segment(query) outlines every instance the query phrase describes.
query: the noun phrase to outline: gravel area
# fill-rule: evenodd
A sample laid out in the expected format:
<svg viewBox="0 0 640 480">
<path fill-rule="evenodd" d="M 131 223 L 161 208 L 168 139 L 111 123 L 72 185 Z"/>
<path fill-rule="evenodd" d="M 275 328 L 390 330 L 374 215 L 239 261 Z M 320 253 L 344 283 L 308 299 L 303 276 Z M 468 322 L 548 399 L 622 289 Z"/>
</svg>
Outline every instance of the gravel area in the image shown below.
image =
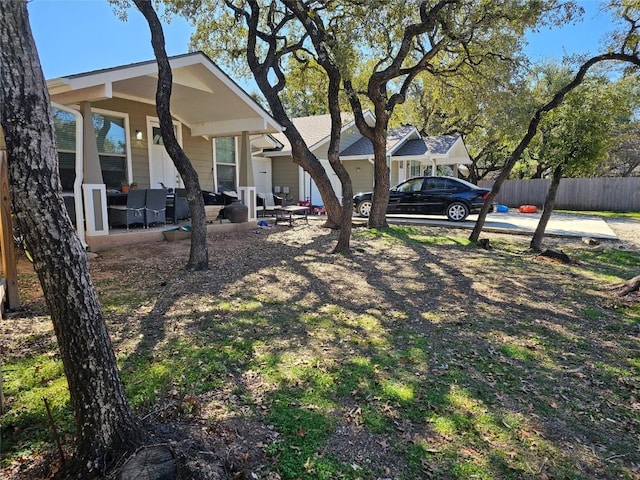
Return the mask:
<svg viewBox="0 0 640 480">
<path fill-rule="evenodd" d="M 640 222 L 632 220 L 611 218 L 606 220 L 606 222 L 616 235 L 622 244 L 632 249 L 640 249 Z"/>
</svg>

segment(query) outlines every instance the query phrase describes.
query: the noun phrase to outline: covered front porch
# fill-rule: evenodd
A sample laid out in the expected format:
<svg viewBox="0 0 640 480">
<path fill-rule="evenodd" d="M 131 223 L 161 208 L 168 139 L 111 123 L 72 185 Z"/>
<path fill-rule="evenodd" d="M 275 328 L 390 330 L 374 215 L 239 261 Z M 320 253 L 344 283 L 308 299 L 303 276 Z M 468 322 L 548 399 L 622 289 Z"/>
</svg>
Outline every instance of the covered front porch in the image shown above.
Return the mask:
<svg viewBox="0 0 640 480">
<path fill-rule="evenodd" d="M 111 245 L 119 233 L 109 225 L 108 196 L 122 191 L 132 184 L 145 189 L 164 189 L 170 194 L 183 189 L 183 183 L 165 149 L 155 110 L 155 98 L 157 79 L 157 65 L 155 60 L 55 79 L 48 82 L 51 99 L 56 113 L 61 179 L 68 206 L 72 205 L 74 221 L 81 240 L 93 249 L 102 243 L 99 237 L 109 237 Z M 257 197 L 253 160 L 262 150 L 274 146 L 267 134 L 281 131 L 280 125 L 207 57 L 200 52 L 170 58 L 174 79 L 171 107 L 176 137 L 196 170 L 203 191 L 219 194 L 233 192 L 247 206 L 249 223 L 256 221 Z M 150 231 L 134 234 L 140 238 L 155 234 Z"/>
</svg>

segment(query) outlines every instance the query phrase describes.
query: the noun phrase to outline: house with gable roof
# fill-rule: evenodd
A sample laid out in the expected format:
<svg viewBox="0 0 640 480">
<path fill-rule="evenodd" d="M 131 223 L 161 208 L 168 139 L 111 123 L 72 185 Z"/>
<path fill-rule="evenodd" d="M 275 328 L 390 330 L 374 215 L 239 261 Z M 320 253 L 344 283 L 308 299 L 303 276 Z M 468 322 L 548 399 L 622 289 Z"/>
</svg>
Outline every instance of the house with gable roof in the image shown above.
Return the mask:
<svg viewBox="0 0 640 480">
<path fill-rule="evenodd" d="M 429 174 L 437 175 L 441 167 L 448 167 L 451 174 L 456 175 L 460 166 L 472 163 L 462 138 L 458 135 L 446 135 L 430 137 L 423 137 L 414 126 L 403 126 L 389 131 L 387 139 L 387 157 L 390 170 L 390 184 L 394 185 L 414 176 Z M 271 159 L 271 177 L 274 193 L 285 196 L 288 202 L 296 202 L 302 200 L 310 200 L 313 205 L 322 205 L 322 201 L 315 183 L 303 169 L 294 163 L 290 144 L 283 133 L 277 133 L 272 136 L 283 145 L 279 148 L 263 151 L 262 156 Z M 373 164 L 374 160 L 373 145 L 368 139 L 362 136 L 356 127 L 352 116 L 345 113 L 340 146 L 340 157 L 352 180 L 354 193 L 372 190 L 374 178 Z M 341 184 L 326 158 L 330 137 L 330 115 L 318 115 L 291 119 L 311 150 L 320 160 L 329 176 L 337 196 L 341 199 Z M 375 120 L 373 114 L 367 110 L 365 120 L 372 126 Z"/>
<path fill-rule="evenodd" d="M 183 188 L 182 181 L 164 147 L 155 102 L 158 72 L 156 60 L 142 62 L 48 80 L 47 84 L 53 108 L 58 144 L 59 168 L 62 187 L 74 210 L 74 218 L 80 238 L 90 245 L 92 239 L 112 234 L 107 221 L 107 196 L 125 184 L 136 183 L 139 188 L 165 188 L 171 191 Z M 283 129 L 264 109 L 202 52 L 193 53 L 169 57 L 173 78 L 171 109 L 176 136 L 197 172 L 202 189 L 211 192 L 235 192 L 248 207 L 250 221 L 256 218 L 256 187 L 253 173 L 261 167 L 254 165 L 253 160 L 264 150 L 282 146 L 270 135 Z"/>
</svg>

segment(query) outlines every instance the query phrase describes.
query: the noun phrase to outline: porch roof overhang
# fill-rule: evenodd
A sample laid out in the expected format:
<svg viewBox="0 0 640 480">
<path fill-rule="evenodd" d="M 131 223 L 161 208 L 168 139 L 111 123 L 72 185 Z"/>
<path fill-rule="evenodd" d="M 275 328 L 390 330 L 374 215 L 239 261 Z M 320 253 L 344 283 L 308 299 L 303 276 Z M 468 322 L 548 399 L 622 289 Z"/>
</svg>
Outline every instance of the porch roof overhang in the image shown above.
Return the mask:
<svg viewBox="0 0 640 480">
<path fill-rule="evenodd" d="M 170 111 L 174 117 L 188 126 L 194 136 L 217 137 L 240 135 L 243 131 L 255 135 L 282 132 L 282 127 L 239 86 L 201 51 L 169 58 L 173 79 Z M 112 98 L 120 98 L 155 105 L 158 71 L 156 60 L 53 79 L 47 82 L 51 101 L 76 108 L 81 102 L 95 102 Z"/>
</svg>

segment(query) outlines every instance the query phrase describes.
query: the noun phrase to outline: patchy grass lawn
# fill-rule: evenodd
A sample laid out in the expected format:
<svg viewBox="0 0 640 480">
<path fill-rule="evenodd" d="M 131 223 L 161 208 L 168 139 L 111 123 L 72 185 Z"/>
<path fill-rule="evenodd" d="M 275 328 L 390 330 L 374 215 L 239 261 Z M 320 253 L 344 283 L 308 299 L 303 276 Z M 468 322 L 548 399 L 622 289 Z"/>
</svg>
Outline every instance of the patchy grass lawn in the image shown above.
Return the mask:
<svg viewBox="0 0 640 480">
<path fill-rule="evenodd" d="M 210 238 L 211 271 L 191 274 L 180 269 L 188 254 L 188 242 L 147 245 L 125 251 L 109 251 L 92 261 L 92 275 L 101 297 L 129 399 L 146 420 L 197 423 L 220 451 L 216 452 L 249 478 L 316 479 L 469 479 L 640 479 L 640 306 L 612 298 L 604 287 L 640 273 L 640 254 L 570 243 L 562 249 L 579 261 L 570 267 L 534 256 L 526 250 L 527 239 L 494 237 L 490 252 L 470 246 L 460 231 L 431 228 L 392 228 L 386 231 L 355 230 L 352 257 L 330 255 L 336 234 L 319 228 L 301 227 Z M 41 398 L 47 397 L 66 446 L 72 443 L 73 423 L 54 339 L 33 274 L 23 267 L 21 281 L 26 309 L 2 321 L 4 359 L 2 373 L 6 408 L 2 420 L 3 473 L 18 478 L 32 460 L 54 448 Z"/>
</svg>

